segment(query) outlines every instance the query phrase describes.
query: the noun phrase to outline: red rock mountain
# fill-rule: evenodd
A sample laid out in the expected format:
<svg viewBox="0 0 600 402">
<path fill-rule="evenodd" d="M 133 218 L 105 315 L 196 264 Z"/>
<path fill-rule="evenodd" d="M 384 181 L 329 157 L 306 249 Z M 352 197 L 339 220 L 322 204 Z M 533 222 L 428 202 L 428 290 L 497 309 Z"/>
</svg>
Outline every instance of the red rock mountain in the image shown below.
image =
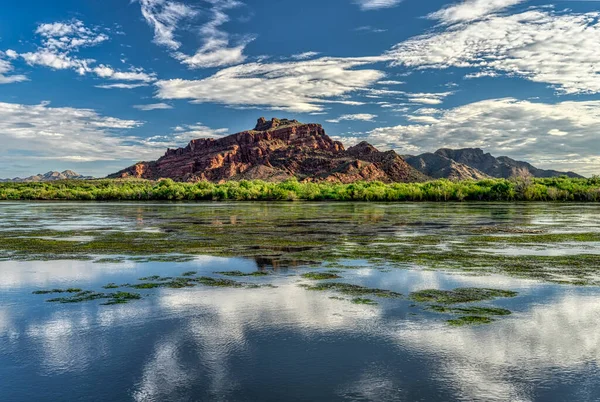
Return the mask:
<svg viewBox="0 0 600 402">
<path fill-rule="evenodd" d="M 214 182 L 220 182 L 228 180 L 257 179 L 272 181 L 278 181 L 293 177 L 306 181 L 324 181 L 348 183 L 361 180 L 391 182 L 425 181 L 427 177 L 409 165 L 394 151 L 380 152 L 368 143 L 364 142 L 345 150 L 343 144 L 330 138 L 320 124 L 303 124 L 295 120 L 277 119 L 267 120 L 260 117 L 254 129 L 216 139 L 194 139 L 185 148 L 169 149 L 163 157 L 154 162 L 141 162 L 109 176 L 109 178 L 139 178 L 150 179 L 169 178 L 179 181 L 193 181 L 206 180 Z"/>
</svg>

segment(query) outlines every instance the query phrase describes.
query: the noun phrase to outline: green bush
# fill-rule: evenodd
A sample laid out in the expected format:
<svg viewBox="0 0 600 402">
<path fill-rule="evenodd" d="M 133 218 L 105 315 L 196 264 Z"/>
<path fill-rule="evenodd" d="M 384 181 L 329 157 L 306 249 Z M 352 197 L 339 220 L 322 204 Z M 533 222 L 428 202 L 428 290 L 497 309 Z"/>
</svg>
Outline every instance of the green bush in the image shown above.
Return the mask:
<svg viewBox="0 0 600 402">
<path fill-rule="evenodd" d="M 489 179 L 478 181 L 460 181 L 438 180 L 422 183 L 404 183 L 358 182 L 349 184 L 301 182 L 295 179 L 277 183 L 260 181 L 233 181 L 217 184 L 204 181 L 196 183 L 182 183 L 167 179 L 157 181 L 135 180 L 80 180 L 39 183 L 0 183 L 0 200 L 40 200 L 123 201 L 136 200 L 182 201 L 221 200 L 250 201 L 290 201 L 297 200 L 320 201 L 371 201 L 388 202 L 411 201 L 561 201 L 600 202 L 600 178 L 578 179 L 560 177 L 537 179 L 525 178 L 507 179 Z"/>
</svg>

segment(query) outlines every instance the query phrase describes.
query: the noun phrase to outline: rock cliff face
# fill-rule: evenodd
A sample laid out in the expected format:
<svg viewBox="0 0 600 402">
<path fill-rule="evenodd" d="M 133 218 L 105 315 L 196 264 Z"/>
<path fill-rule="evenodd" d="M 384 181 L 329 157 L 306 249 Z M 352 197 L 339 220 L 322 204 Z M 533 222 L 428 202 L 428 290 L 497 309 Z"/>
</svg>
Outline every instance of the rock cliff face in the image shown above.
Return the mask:
<svg viewBox="0 0 600 402">
<path fill-rule="evenodd" d="M 572 172 L 563 172 L 539 169 L 526 162 L 522 162 L 503 156 L 497 158 L 478 148 L 469 148 L 453 150 L 444 148 L 432 153 L 428 153 L 416 156 L 402 156 L 410 165 L 424 174 L 436 178 L 446 178 L 459 180 L 470 179 L 482 179 L 491 177 L 500 178 L 509 178 L 515 176 L 529 176 L 545 178 L 550 177 L 557 177 L 563 175 L 576 178 L 581 176 Z"/>
<path fill-rule="evenodd" d="M 169 178 L 179 181 L 195 181 L 204 180 L 219 182 L 228 180 L 257 179 L 272 181 L 278 181 L 293 177 L 306 181 L 325 181 L 349 183 L 360 180 L 394 182 L 424 181 L 427 177 L 410 166 L 395 151 L 380 152 L 365 142 L 345 150 L 342 143 L 332 140 L 319 124 L 302 124 L 295 120 L 277 119 L 267 120 L 261 117 L 253 130 L 245 131 L 218 139 L 199 139 L 191 141 L 185 148 L 167 150 L 166 154 L 156 161 L 139 163 L 109 176 L 111 178 L 126 178 L 130 177 L 150 179 Z"/>
</svg>

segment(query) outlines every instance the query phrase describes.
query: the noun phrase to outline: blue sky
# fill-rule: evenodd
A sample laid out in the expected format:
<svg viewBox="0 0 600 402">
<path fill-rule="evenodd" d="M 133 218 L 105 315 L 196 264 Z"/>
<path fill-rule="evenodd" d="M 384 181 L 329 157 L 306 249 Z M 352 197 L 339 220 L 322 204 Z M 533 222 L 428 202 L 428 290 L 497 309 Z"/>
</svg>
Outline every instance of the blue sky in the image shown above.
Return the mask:
<svg viewBox="0 0 600 402">
<path fill-rule="evenodd" d="M 462 1 L 370 0 L 287 1 L 197 0 L 106 0 L 102 1 L 32 0 L 3 6 L 0 29 L 0 178 L 69 168 L 95 177 L 111 173 L 140 160 L 156 159 L 169 147 L 185 146 L 192 138 L 217 137 L 251 128 L 258 117 L 284 117 L 323 124 L 328 134 L 349 146 L 364 139 L 383 149 L 393 149 L 402 154 L 416 154 L 444 147 L 480 147 L 492 153 L 528 160 L 541 167 L 572 170 L 588 175 L 600 174 L 600 1 L 466 0 Z"/>
</svg>

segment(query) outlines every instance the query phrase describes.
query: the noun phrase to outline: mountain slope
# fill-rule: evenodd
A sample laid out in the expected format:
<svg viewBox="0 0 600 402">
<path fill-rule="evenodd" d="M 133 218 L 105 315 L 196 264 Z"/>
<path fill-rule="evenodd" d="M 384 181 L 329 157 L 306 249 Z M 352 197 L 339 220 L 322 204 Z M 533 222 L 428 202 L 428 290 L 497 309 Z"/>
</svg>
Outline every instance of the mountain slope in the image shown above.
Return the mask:
<svg viewBox="0 0 600 402">
<path fill-rule="evenodd" d="M 519 161 L 503 156 L 497 158 L 478 148 L 452 149 L 442 148 L 433 153 L 429 153 L 417 156 L 410 156 L 404 157 L 409 164 L 423 173 L 436 178 L 469 179 L 479 179 L 487 177 L 508 178 L 515 176 L 530 176 L 542 178 L 564 176 L 576 178 L 583 177 L 575 173 L 539 169 L 528 163 Z"/>
<path fill-rule="evenodd" d="M 21 178 L 17 177 L 12 179 L 0 179 L 0 182 L 44 182 L 62 180 L 79 180 L 94 179 L 90 176 L 83 176 L 71 170 L 66 170 L 62 172 L 55 171 L 51 171 L 44 174 L 39 174 L 31 176 L 25 178 Z"/>
<path fill-rule="evenodd" d="M 416 169 L 429 176 L 436 179 L 445 178 L 453 180 L 479 180 L 489 178 L 490 176 L 480 171 L 465 164 L 459 163 L 447 157 L 433 153 L 427 153 L 416 156 L 403 156 L 407 163 Z"/>
<path fill-rule="evenodd" d="M 347 183 L 359 180 L 393 182 L 425 181 L 427 177 L 413 168 L 394 152 L 380 152 L 368 144 L 362 143 L 345 151 L 342 143 L 332 140 L 319 124 L 303 124 L 295 120 L 278 119 L 266 120 L 260 117 L 254 129 L 216 139 L 202 139 L 192 140 L 186 148 L 169 149 L 164 156 L 156 161 L 139 163 L 109 176 L 109 178 L 126 178 L 130 177 L 150 179 L 169 178 L 179 181 L 191 181 L 206 180 L 216 182 L 228 180 L 257 179 L 272 181 L 278 181 L 293 177 L 306 181 L 326 181 Z"/>
</svg>

